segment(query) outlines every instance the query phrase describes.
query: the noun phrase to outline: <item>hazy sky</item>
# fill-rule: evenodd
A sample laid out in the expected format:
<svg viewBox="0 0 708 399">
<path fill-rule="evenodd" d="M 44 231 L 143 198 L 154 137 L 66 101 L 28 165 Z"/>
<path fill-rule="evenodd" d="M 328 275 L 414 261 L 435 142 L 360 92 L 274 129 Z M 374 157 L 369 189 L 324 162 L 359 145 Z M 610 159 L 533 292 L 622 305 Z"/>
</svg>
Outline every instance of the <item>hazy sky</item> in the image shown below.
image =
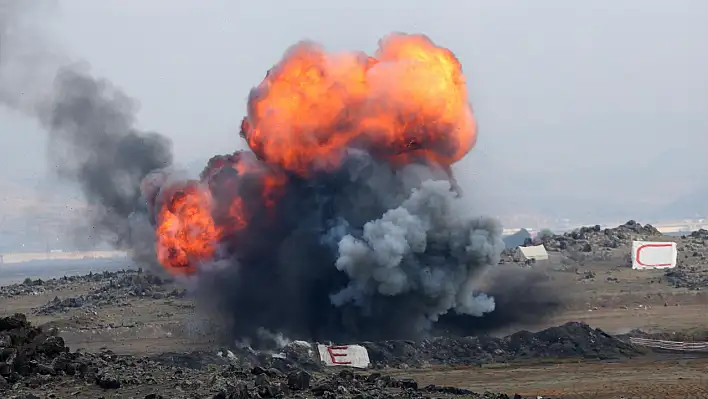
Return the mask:
<svg viewBox="0 0 708 399">
<path fill-rule="evenodd" d="M 708 3 L 704 0 L 620 0 L 610 1 L 524 0 L 352 1 L 142 0 L 59 0 L 54 39 L 64 44 L 71 57 L 88 60 L 95 74 L 108 78 L 141 103 L 140 127 L 156 130 L 172 138 L 178 160 L 185 163 L 241 148 L 238 130 L 248 92 L 279 59 L 285 49 L 300 39 L 313 39 L 334 50 L 375 50 L 379 38 L 392 31 L 421 32 L 454 51 L 463 65 L 480 128 L 478 146 L 460 166 L 462 184 L 484 206 L 508 207 L 552 197 L 561 202 L 581 201 L 581 190 L 607 190 L 639 201 L 667 202 L 694 185 L 702 185 L 708 160 L 708 58 Z M 13 176 L 44 173 L 45 135 L 21 116 L 0 112 L 0 157 Z M 632 195 L 631 180 L 649 173 L 663 173 L 657 164 L 683 160 L 685 176 L 664 196 L 655 183 Z"/>
</svg>

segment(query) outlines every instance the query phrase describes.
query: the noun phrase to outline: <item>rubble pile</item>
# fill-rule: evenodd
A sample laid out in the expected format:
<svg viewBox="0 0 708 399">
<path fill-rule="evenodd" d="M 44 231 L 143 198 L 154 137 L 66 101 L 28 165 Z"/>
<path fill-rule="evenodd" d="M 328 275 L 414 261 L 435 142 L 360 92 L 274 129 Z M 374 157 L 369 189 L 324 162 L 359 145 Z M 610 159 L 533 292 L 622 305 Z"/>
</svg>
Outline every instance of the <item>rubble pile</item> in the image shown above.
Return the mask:
<svg viewBox="0 0 708 399">
<path fill-rule="evenodd" d="M 62 338 L 56 335 L 56 330 L 47 331 L 31 325 L 24 314 L 16 314 L 11 316 L 0 318 L 0 389 L 5 389 L 14 384 L 24 382 L 29 386 L 41 385 L 43 381 L 48 380 L 60 370 L 74 374 L 84 374 L 89 371 L 86 362 L 82 362 L 79 355 L 70 356 Z"/>
<path fill-rule="evenodd" d="M 486 363 L 507 362 L 536 358 L 566 358 L 611 359 L 633 357 L 643 353 L 639 348 L 616 338 L 598 329 L 594 329 L 583 323 L 571 322 L 561 326 L 549 328 L 536 333 L 521 331 L 503 338 L 496 338 L 488 336 L 459 338 L 445 337 L 428 339 L 418 343 L 410 341 L 387 341 L 362 344 L 367 348 L 371 362 L 378 367 L 422 367 L 434 364 L 463 365 L 481 365 Z"/>
<path fill-rule="evenodd" d="M 61 299 L 57 297 L 35 310 L 35 314 L 48 315 L 59 312 L 65 312 L 74 308 L 97 308 L 103 306 L 125 303 L 126 299 L 130 297 L 145 297 L 153 299 L 180 298 L 186 296 L 186 289 L 172 288 L 168 285 L 172 282 L 153 275 L 144 273 L 140 270 L 115 273 L 105 273 L 100 276 L 101 285 L 93 289 L 86 295 L 80 295 Z"/>
</svg>

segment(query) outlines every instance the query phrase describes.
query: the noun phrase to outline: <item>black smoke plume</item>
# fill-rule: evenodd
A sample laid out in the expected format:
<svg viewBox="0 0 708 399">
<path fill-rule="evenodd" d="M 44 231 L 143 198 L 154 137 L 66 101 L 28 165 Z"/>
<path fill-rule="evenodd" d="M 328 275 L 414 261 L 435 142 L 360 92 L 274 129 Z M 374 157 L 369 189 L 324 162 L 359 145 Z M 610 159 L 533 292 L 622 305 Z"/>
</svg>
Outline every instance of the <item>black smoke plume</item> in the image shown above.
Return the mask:
<svg viewBox="0 0 708 399">
<path fill-rule="evenodd" d="M 51 151 L 50 156 L 60 176 L 79 184 L 89 204 L 93 225 L 101 236 L 110 240 L 116 248 L 131 249 L 135 243 L 131 234 L 131 219 L 141 203 L 140 182 L 152 171 L 170 166 L 172 162 L 171 141 L 158 133 L 141 131 L 134 128 L 136 108 L 134 101 L 128 97 L 106 80 L 96 79 L 74 67 L 61 69 L 56 77 L 53 96 L 40 113 L 41 122 L 49 133 Z"/>
<path fill-rule="evenodd" d="M 351 151 L 348 161 L 337 171 L 306 179 L 290 176 L 284 194 L 274 209 L 259 209 L 261 179 L 241 179 L 232 167 L 213 160 L 203 175 L 210 177 L 207 181 L 216 202 L 230 203 L 238 194 L 256 215 L 246 229 L 224 239 L 222 259 L 216 262 L 226 266 L 199 275 L 199 288 L 231 322 L 232 338 L 248 337 L 256 340 L 260 329 L 281 333 L 290 338 L 322 340 L 348 340 L 420 337 L 428 332 L 439 316 L 451 312 L 475 319 L 494 312 L 495 299 L 476 289 L 475 279 L 487 266 L 496 264 L 503 246 L 500 225 L 489 218 L 461 218 L 460 200 L 452 189 L 447 172 L 432 165 L 417 164 L 395 169 L 363 152 Z M 252 153 L 242 152 L 235 157 L 258 163 Z M 218 222 L 229 224 L 228 217 Z"/>
<path fill-rule="evenodd" d="M 59 177 L 79 184 L 89 205 L 88 216 L 94 238 L 106 240 L 119 249 L 136 249 L 135 245 L 144 244 L 147 223 L 141 223 L 140 212 L 145 214 L 147 210 L 140 200 L 140 183 L 147 174 L 156 169 L 170 166 L 172 162 L 171 141 L 157 133 L 140 131 L 134 127 L 137 103 L 112 85 L 109 81 L 92 77 L 83 64 L 60 65 L 59 60 L 67 58 L 57 56 L 38 27 L 39 22 L 33 19 L 46 6 L 51 6 L 51 2 L 36 3 L 22 0 L 1 0 L 0 6 L 0 104 L 22 112 L 36 119 L 49 134 L 49 164 Z M 38 82 L 49 82 L 48 74 L 54 74 L 53 85 L 38 87 Z M 140 251 L 154 252 L 152 246 L 142 245 Z M 148 243 L 153 240 L 149 230 Z"/>
</svg>

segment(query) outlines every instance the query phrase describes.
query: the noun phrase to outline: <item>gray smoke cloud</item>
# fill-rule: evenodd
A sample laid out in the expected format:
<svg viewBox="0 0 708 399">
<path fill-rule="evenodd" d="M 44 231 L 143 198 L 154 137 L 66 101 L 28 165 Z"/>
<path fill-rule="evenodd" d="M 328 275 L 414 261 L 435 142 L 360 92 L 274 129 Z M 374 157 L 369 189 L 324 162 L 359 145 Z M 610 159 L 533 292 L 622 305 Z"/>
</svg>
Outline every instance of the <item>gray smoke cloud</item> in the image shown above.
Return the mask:
<svg viewBox="0 0 708 399">
<path fill-rule="evenodd" d="M 92 77 L 85 63 L 68 63 L 69 57 L 53 46 L 42 26 L 48 19 L 42 17 L 42 12 L 52 11 L 53 2 L 34 2 L 19 0 L 0 0 L 0 104 L 35 118 L 48 133 L 49 143 L 48 151 L 51 167 L 63 179 L 77 183 L 82 190 L 89 205 L 88 218 L 94 235 L 121 249 L 135 249 L 136 244 L 145 243 L 146 234 L 154 235 L 146 216 L 147 210 L 140 202 L 140 181 L 154 169 L 169 167 L 172 162 L 171 141 L 158 133 L 141 131 L 134 127 L 138 104 L 108 81 Z M 139 251 L 153 251 L 152 246 L 143 245 Z"/>
<path fill-rule="evenodd" d="M 399 207 L 387 211 L 381 218 L 364 224 L 362 238 L 346 235 L 339 243 L 339 257 L 336 262 L 336 267 L 348 275 L 351 281 L 345 288 L 332 296 L 332 303 L 338 306 L 350 302 L 364 307 L 369 305 L 369 298 L 374 295 L 392 296 L 411 293 L 416 293 L 425 299 L 421 313 L 428 320 L 420 320 L 421 326 L 436 321 L 438 317 L 452 310 L 460 314 L 480 316 L 495 309 L 494 298 L 478 291 L 475 283 L 477 275 L 487 267 L 498 264 L 500 254 L 504 247 L 501 237 L 501 225 L 495 220 L 487 218 L 464 219 L 459 216 L 463 214 L 459 206 L 459 200 L 453 191 L 450 182 L 445 180 L 426 180 Z"/>
<path fill-rule="evenodd" d="M 131 217 L 140 203 L 140 182 L 152 171 L 170 166 L 172 162 L 171 140 L 157 133 L 137 130 L 134 126 L 137 104 L 106 80 L 94 78 L 77 67 L 68 67 L 60 70 L 57 75 L 52 97 L 39 114 L 42 124 L 49 132 L 51 157 L 61 177 L 78 182 L 92 210 L 91 215 L 95 227 L 118 248 L 131 248 L 135 242 L 131 238 Z"/>
</svg>

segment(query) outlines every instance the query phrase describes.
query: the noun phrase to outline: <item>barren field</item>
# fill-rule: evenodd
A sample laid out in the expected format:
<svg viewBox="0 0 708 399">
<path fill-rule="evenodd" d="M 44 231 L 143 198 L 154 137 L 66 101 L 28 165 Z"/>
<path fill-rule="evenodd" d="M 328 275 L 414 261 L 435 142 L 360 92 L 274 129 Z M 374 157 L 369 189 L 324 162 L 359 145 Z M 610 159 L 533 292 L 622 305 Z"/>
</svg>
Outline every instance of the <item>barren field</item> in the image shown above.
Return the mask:
<svg viewBox="0 0 708 399">
<path fill-rule="evenodd" d="M 49 371 L 34 378 L 14 378 L 0 370 L 9 397 L 31 393 L 43 397 L 244 397 L 313 396 L 336 397 L 500 397 L 517 394 L 523 397 L 612 398 L 708 398 L 708 353 L 659 352 L 629 344 L 628 337 L 640 334 L 668 339 L 701 341 L 708 339 L 708 295 L 698 287 L 687 288 L 667 280 L 666 271 L 632 271 L 619 256 L 573 263 L 557 261 L 561 254 L 554 254 L 549 264 L 532 266 L 544 269 L 556 286 L 569 288 L 562 311 L 541 322 L 511 326 L 494 334 L 501 337 L 525 329 L 532 331 L 561 326 L 526 338 L 519 334 L 497 341 L 432 341 L 402 357 L 393 347 L 415 343 L 367 343 L 375 369 L 364 372 L 328 371 L 302 360 L 285 360 L 247 354 L 234 347 L 231 358 L 214 341 L 215 337 L 203 322 L 204 316 L 181 287 L 136 271 L 110 273 L 12 285 L 0 288 L 0 305 L 3 317 L 23 312 L 32 324 L 54 329 L 71 350 L 86 354 L 82 361 L 96 368 L 98 374 L 83 382 L 62 380 L 60 371 Z M 479 396 L 471 391 L 502 393 Z M 586 322 L 591 328 L 579 324 L 562 325 L 569 322 Z M 306 373 L 308 384 L 302 384 L 302 373 Z"/>
</svg>

